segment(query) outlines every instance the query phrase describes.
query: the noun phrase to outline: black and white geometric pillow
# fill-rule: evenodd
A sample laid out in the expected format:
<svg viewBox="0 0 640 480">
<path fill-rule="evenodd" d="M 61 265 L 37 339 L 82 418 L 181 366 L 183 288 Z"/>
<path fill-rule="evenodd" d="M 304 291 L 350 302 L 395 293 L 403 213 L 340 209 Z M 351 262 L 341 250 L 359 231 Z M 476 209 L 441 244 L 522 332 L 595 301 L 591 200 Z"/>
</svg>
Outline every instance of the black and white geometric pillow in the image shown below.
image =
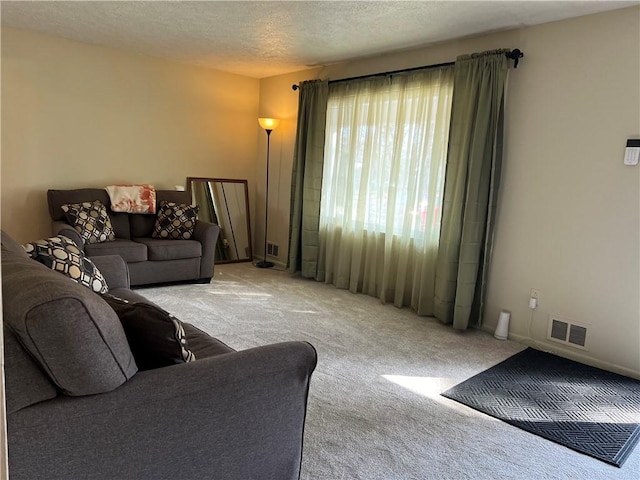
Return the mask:
<svg viewBox="0 0 640 480">
<path fill-rule="evenodd" d="M 161 201 L 158 209 L 156 221 L 152 237 L 162 239 L 181 239 L 186 240 L 192 238 L 199 207 L 194 205 L 179 204 L 174 202 Z"/>
<path fill-rule="evenodd" d="M 111 241 L 115 241 L 115 232 L 105 207 L 98 199 L 97 201 L 62 205 L 61 207 L 68 221 L 78 232 L 84 241 L 91 244 Z"/>
<path fill-rule="evenodd" d="M 142 302 L 131 302 L 125 299 L 107 293 L 101 297 L 109 304 L 119 317 L 135 360 L 140 371 L 164 367 L 175 364 L 191 362 L 196 360 L 196 356 L 189 346 L 182 322 L 168 312 L 153 304 Z"/>
<path fill-rule="evenodd" d="M 185 362 L 186 363 L 191 362 L 196 360 L 195 354 L 188 348 L 187 339 L 182 322 L 175 317 L 171 315 L 170 318 L 174 325 L 175 331 L 175 337 L 180 346 L 181 351 L 181 355 Z"/>
<path fill-rule="evenodd" d="M 64 236 L 57 236 L 46 239 L 28 243 L 22 246 L 31 258 L 43 264 L 53 270 L 63 274 L 70 278 L 76 282 L 89 288 L 98 293 L 104 293 L 108 292 L 108 286 L 104 277 L 92 261 L 86 257 L 80 248 L 71 240 Z"/>
</svg>

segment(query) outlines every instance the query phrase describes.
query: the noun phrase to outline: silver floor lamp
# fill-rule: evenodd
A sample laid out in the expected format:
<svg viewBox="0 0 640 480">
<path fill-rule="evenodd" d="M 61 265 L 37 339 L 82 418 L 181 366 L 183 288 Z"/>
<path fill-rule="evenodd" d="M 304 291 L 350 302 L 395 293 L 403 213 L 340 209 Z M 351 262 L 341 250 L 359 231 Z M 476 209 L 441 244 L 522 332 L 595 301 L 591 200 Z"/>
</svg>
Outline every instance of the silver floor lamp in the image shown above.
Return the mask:
<svg viewBox="0 0 640 480">
<path fill-rule="evenodd" d="M 263 260 L 255 264 L 257 268 L 270 268 L 274 266 L 274 263 L 267 261 L 267 241 L 268 219 L 269 180 L 269 165 L 270 143 L 270 133 L 278 126 L 280 121 L 278 119 L 268 118 L 258 118 L 260 126 L 266 131 L 267 137 L 267 151 L 266 174 L 265 206 L 264 238 L 264 253 Z"/>
</svg>

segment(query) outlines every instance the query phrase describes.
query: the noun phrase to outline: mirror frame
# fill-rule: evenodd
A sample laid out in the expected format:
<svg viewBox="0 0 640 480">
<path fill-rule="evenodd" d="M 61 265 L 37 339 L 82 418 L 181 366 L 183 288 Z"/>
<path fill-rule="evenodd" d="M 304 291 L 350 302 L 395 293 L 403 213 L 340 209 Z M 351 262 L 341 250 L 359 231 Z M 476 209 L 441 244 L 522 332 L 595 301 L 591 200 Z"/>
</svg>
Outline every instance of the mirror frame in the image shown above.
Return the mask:
<svg viewBox="0 0 640 480">
<path fill-rule="evenodd" d="M 187 182 L 186 189 L 191 200 L 193 202 L 192 181 L 219 182 L 242 184 L 244 185 L 247 223 L 247 231 L 249 243 L 248 248 L 249 257 L 247 259 L 225 260 L 219 260 L 215 259 L 215 264 L 241 263 L 248 262 L 253 262 L 253 255 L 252 240 L 250 222 L 250 209 L 248 191 L 248 181 L 245 179 L 232 179 L 205 177 L 187 177 Z"/>
</svg>

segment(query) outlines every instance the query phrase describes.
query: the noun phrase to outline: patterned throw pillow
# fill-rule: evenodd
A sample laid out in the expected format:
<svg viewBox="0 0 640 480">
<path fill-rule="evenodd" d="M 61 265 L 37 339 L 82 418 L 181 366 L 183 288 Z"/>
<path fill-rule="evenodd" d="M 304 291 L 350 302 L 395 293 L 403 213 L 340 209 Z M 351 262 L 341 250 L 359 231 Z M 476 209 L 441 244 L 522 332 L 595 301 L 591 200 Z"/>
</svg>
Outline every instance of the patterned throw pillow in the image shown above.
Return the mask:
<svg viewBox="0 0 640 480">
<path fill-rule="evenodd" d="M 45 265 L 51 269 L 67 276 L 76 282 L 89 288 L 98 293 L 106 293 L 108 290 L 107 282 L 101 273 L 92 261 L 86 257 L 80 248 L 71 240 L 64 236 L 57 236 L 46 239 L 28 243 L 23 246 L 27 253 L 33 259 Z"/>
<path fill-rule="evenodd" d="M 199 206 L 180 204 L 173 202 L 161 201 L 159 207 L 154 230 L 152 233 L 152 238 L 167 239 L 191 239 L 193 235 L 197 215 L 199 210 Z"/>
<path fill-rule="evenodd" d="M 164 310 L 152 304 L 141 302 L 132 302 L 110 294 L 101 296 L 113 309 L 120 319 L 139 371 L 164 367 L 170 365 L 195 361 L 196 357 L 189 347 L 182 322 Z"/>
<path fill-rule="evenodd" d="M 97 201 L 62 205 L 61 207 L 68 221 L 78 232 L 84 241 L 91 244 L 111 241 L 115 241 L 115 232 L 105 207 L 98 199 Z"/>
</svg>

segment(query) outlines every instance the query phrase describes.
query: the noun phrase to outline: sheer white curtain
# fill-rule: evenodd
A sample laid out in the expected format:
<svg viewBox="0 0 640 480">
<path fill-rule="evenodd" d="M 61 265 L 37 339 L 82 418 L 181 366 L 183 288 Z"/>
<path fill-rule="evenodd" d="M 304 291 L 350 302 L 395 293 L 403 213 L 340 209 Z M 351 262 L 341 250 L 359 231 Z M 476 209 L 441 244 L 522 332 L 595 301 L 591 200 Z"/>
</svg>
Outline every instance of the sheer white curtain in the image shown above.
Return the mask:
<svg viewBox="0 0 640 480">
<path fill-rule="evenodd" d="M 355 292 L 363 292 L 399 306 L 410 306 L 421 315 L 432 315 L 433 305 L 435 268 L 437 254 L 453 84 L 453 67 L 330 85 L 327 112 L 323 177 L 320 215 L 318 279 Z"/>
</svg>

